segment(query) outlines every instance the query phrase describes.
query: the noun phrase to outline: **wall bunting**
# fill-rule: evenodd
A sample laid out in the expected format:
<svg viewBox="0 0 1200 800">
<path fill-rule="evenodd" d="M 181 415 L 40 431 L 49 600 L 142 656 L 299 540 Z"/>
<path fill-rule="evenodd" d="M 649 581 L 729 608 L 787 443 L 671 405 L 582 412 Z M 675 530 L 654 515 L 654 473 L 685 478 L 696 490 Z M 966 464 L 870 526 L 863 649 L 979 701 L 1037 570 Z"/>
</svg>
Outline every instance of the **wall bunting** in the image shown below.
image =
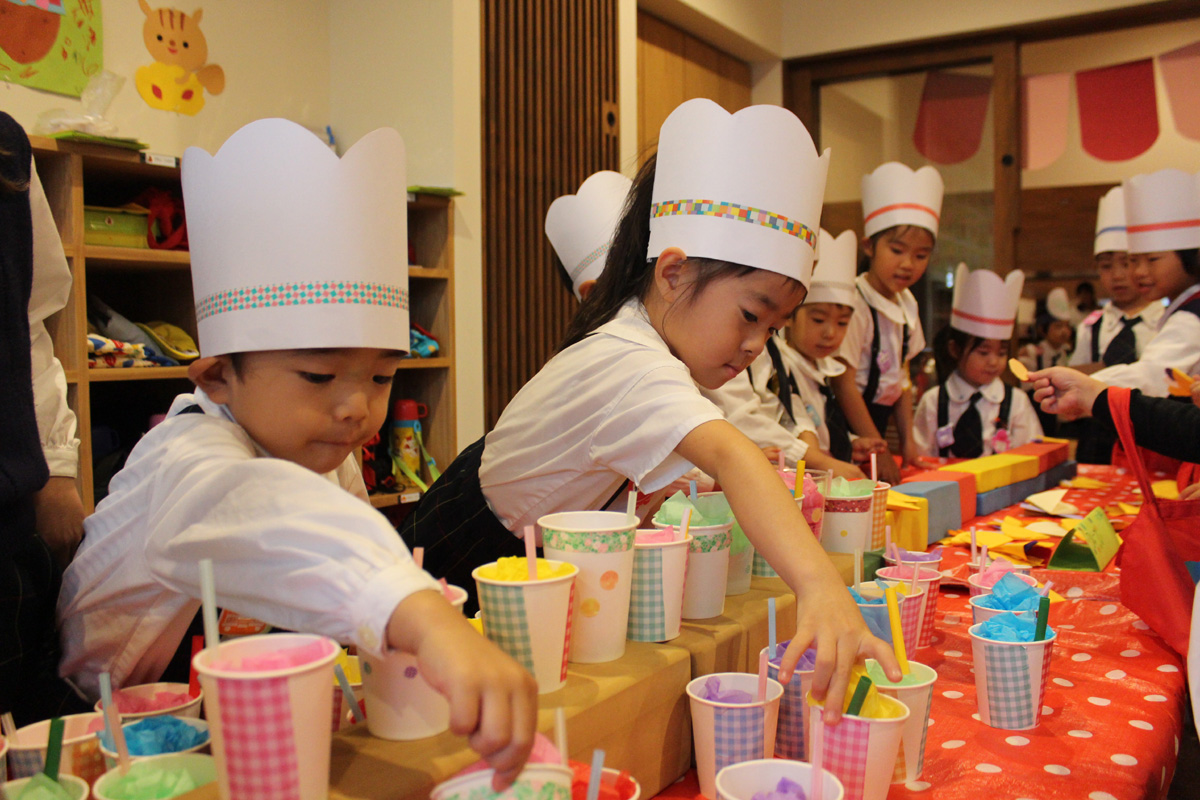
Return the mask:
<svg viewBox="0 0 1200 800">
<path fill-rule="evenodd" d="M 103 69 L 103 50 L 101 0 L 0 0 L 0 79 L 33 88 L 75 97 L 80 96 L 89 79 Z"/>
<path fill-rule="evenodd" d="M 1175 126 L 1180 135 L 1193 140 L 1200 140 L 1200 41 L 1161 55 L 1158 60 Z"/>
<path fill-rule="evenodd" d="M 917 150 L 933 162 L 945 165 L 960 163 L 975 155 L 981 143 L 991 91 L 992 81 L 990 77 L 946 72 L 932 71 L 927 73 L 920 103 L 913 141 Z"/>
<path fill-rule="evenodd" d="M 1022 168 L 1027 169 L 1038 169 L 1048 166 L 1060 157 L 1065 151 L 1067 143 L 1070 87 L 1071 73 L 1063 73 L 1027 76 L 1022 79 L 1022 91 L 1020 104 L 1022 120 Z"/>
<path fill-rule="evenodd" d="M 1159 131 L 1153 61 L 1146 59 L 1132 62 L 1077 72 L 1076 80 L 1082 147 L 1089 154 L 1103 161 L 1121 161 L 1134 158 L 1149 149 L 1158 138 Z"/>
</svg>

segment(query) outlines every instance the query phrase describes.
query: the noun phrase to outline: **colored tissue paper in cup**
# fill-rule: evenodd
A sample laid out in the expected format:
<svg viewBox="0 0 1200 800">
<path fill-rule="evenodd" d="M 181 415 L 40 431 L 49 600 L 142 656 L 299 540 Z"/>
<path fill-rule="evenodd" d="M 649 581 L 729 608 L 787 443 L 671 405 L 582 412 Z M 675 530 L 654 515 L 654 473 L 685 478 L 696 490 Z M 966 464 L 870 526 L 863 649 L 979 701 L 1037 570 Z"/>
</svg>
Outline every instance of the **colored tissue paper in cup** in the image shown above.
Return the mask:
<svg viewBox="0 0 1200 800">
<path fill-rule="evenodd" d="M 698 777 L 702 795 L 716 799 L 715 776 L 720 770 L 732 764 L 769 757 L 774 751 L 780 701 L 784 689 L 777 681 L 768 679 L 765 700 L 757 701 L 758 676 L 746 673 L 717 673 L 692 680 L 685 688 L 689 697 Z"/>
<path fill-rule="evenodd" d="M 430 800 L 571 800 L 572 770 L 559 764 L 529 763 L 522 771 L 511 786 L 502 792 L 494 792 L 491 788 L 494 770 L 486 769 L 462 773 L 434 786 L 429 795 Z"/>
<path fill-rule="evenodd" d="M 217 781 L 217 769 L 215 759 L 208 755 L 192 753 L 161 755 L 135 761 L 124 776 L 117 769 L 111 770 L 98 780 L 93 788 L 93 797 L 97 800 L 130 800 L 134 798 L 152 798 L 164 800 L 180 796 Z M 288 795 L 262 794 L 260 798 L 282 797 Z"/>
<path fill-rule="evenodd" d="M 934 686 L 938 676 L 937 672 L 929 666 L 909 660 L 910 672 L 897 683 L 889 681 L 881 666 L 875 660 L 866 660 L 866 670 L 880 694 L 898 700 L 908 708 L 910 713 L 903 726 L 900 745 L 892 778 L 893 784 L 919 780 L 923 770 L 927 733 Z"/>
<path fill-rule="evenodd" d="M 577 663 L 601 663 L 615 660 L 624 655 L 633 573 L 636 518 L 624 513 L 599 511 L 553 513 L 538 519 L 546 558 L 573 564 L 578 568 L 572 614 L 572 628 L 568 659 Z"/>
<path fill-rule="evenodd" d="M 807 729 L 810 713 L 806 698 L 811 687 L 815 669 L 816 649 L 811 647 L 800 657 L 791 680 L 786 684 L 780 701 L 778 722 L 775 741 L 774 756 L 806 762 L 809 758 L 809 744 L 807 738 Z M 768 652 L 768 674 L 771 679 L 778 681 L 778 671 L 789 640 L 778 644 L 777 653 L 773 656 Z"/>
<path fill-rule="evenodd" d="M 893 640 L 890 622 L 883 590 L 879 587 L 878 582 L 863 583 L 858 593 L 851 586 L 849 589 L 872 634 L 890 644 Z M 920 641 L 924 603 L 925 590 L 919 587 L 915 592 L 910 592 L 907 584 L 896 584 L 898 608 L 902 632 L 906 643 Z"/>
<path fill-rule="evenodd" d="M 450 713 L 448 700 L 431 686 L 420 673 L 416 657 L 410 653 L 391 652 L 379 657 L 363 653 L 359 658 L 362 693 L 365 701 L 368 731 L 376 737 L 401 741 L 421 739 L 439 734 L 449 729 Z M 334 681 L 333 696 L 337 701 L 341 724 L 345 724 L 345 714 L 351 710 L 334 676 L 330 677 Z M 451 586 L 450 590 L 454 597 L 452 605 L 460 611 L 467 598 L 466 590 Z M 352 678 L 348 673 L 352 690 L 354 690 Z"/>
<path fill-rule="evenodd" d="M 80 778 L 60 772 L 57 783 L 71 800 L 87 800 L 90 795 L 90 789 L 88 783 Z M 29 785 L 35 781 L 33 776 L 0 783 L 0 800 L 16 800 L 26 793 Z M 39 777 L 38 782 L 45 779 Z"/>
<path fill-rule="evenodd" d="M 555 691 L 566 684 L 568 645 L 571 633 L 574 587 L 578 569 L 575 565 L 546 559 L 536 560 L 537 580 L 529 581 L 525 558 L 511 557 L 478 567 L 471 573 L 476 582 L 481 608 L 484 634 L 534 675 L 540 695 Z"/>
<path fill-rule="evenodd" d="M 822 537 L 826 510 L 826 499 L 830 492 L 832 474 L 831 470 L 804 469 L 801 489 L 796 491 L 796 470 L 787 469 L 779 472 L 785 486 L 793 495 L 812 533 L 820 541 Z"/>
<path fill-rule="evenodd" d="M 890 789 L 905 724 L 910 714 L 909 709 L 898 700 L 878 693 L 873 687 L 870 694 L 875 695 L 860 715 L 843 715 L 838 724 L 831 727 L 824 724 L 824 707 L 813 702 L 809 732 L 812 737 L 817 726 L 824 726 L 822 732 L 824 743 L 823 766 L 837 777 L 843 786 L 846 800 L 885 800 Z"/>
<path fill-rule="evenodd" d="M 977 699 L 981 721 L 990 727 L 1009 730 L 1026 730 L 1038 727 L 1041 714 L 1055 633 L 1047 628 L 1046 638 L 1040 641 L 1032 641 L 1035 621 L 1027 619 L 1020 619 L 1007 612 L 970 627 Z M 1009 641 L 992 637 L 1009 637 L 1017 640 Z"/>
<path fill-rule="evenodd" d="M 1010 574 L 1030 586 L 1036 588 L 1038 583 L 1031 575 L 1007 570 L 994 570 L 990 567 L 974 575 L 970 575 L 967 580 L 969 588 L 969 596 L 973 597 L 991 593 L 994 587 L 1005 575 Z"/>
<path fill-rule="evenodd" d="M 185 683 L 153 683 L 123 687 L 113 692 L 114 702 L 123 722 L 154 716 L 167 715 L 195 718 L 199 718 L 203 694 L 194 697 L 189 694 L 189 686 Z M 98 712 L 102 711 L 101 702 L 97 701 L 93 709 Z"/>
<path fill-rule="evenodd" d="M 681 629 L 683 597 L 691 535 L 679 539 L 674 529 L 638 530 L 636 536 L 630 607 L 626 636 L 630 641 L 665 642 L 677 637 Z"/>
<path fill-rule="evenodd" d="M 125 723 L 121 726 L 126 740 L 130 757 L 135 761 L 166 754 L 203 752 L 209 748 L 210 738 L 207 722 L 203 720 L 168 716 L 158 716 L 145 718 Z M 100 730 L 98 734 L 101 752 L 105 758 L 107 768 L 111 770 L 118 763 L 118 755 L 112 738 L 106 730 Z"/>
<path fill-rule="evenodd" d="M 239 638 L 223 642 L 216 648 L 205 648 L 192 659 L 205 695 L 204 703 L 218 775 L 218 788 L 222 800 L 261 800 L 278 796 L 299 800 L 323 800 L 328 794 L 331 737 L 329 718 L 332 697 L 334 661 L 340 648 L 331 640 L 315 635 L 274 633 Z"/>
<path fill-rule="evenodd" d="M 598 800 L 641 800 L 641 785 L 627 772 L 608 767 L 602 769 L 598 796 Z M 586 798 L 591 774 L 591 765 L 571 760 L 568 764 L 572 771 L 572 798 Z"/>
<path fill-rule="evenodd" d="M 917 575 L 917 588 L 923 590 L 920 601 L 920 619 L 919 632 L 914 645 L 911 639 L 905 639 L 910 649 L 918 649 L 931 646 L 936 622 L 936 614 L 940 593 L 941 572 L 935 568 L 905 564 L 898 566 L 889 566 L 877 570 L 876 577 L 899 583 L 907 587 L 911 586 L 914 570 Z"/>
<path fill-rule="evenodd" d="M 772 759 L 761 759 L 727 766 L 718 773 L 715 779 L 716 800 L 754 800 L 758 798 L 770 797 L 782 800 L 812 800 L 809 790 L 812 785 L 814 767 L 809 764 L 794 760 Z M 822 784 L 822 800 L 843 800 L 844 788 L 836 776 L 826 770 L 821 770 Z"/>
<path fill-rule="evenodd" d="M 105 772 L 106 766 L 99 748 L 99 740 L 94 734 L 104 728 L 103 715 L 96 713 L 86 713 L 65 716 L 60 766 L 60 774 L 74 775 L 91 784 Z M 9 743 L 8 761 L 11 778 L 29 778 L 44 769 L 50 729 L 50 720 L 44 720 L 19 728 Z"/>
</svg>

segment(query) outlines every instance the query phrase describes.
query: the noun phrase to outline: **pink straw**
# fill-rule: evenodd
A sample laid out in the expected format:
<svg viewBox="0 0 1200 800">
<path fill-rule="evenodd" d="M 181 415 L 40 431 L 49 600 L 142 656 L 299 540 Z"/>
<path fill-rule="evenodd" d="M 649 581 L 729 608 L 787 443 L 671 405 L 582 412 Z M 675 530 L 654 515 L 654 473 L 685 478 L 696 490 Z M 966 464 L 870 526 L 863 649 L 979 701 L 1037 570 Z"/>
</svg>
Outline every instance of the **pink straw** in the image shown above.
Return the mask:
<svg viewBox="0 0 1200 800">
<path fill-rule="evenodd" d="M 871 479 L 874 483 L 878 481 L 877 466 L 877 454 L 873 451 L 870 455 L 871 473 Z"/>
<path fill-rule="evenodd" d="M 972 526 L 970 530 L 971 564 L 978 565 L 977 541 L 976 536 L 976 527 Z"/>
<path fill-rule="evenodd" d="M 912 569 L 912 576 L 909 591 L 909 595 L 915 594 L 917 587 L 918 578 L 920 569 L 919 565 L 913 564 L 909 567 Z"/>
<path fill-rule="evenodd" d="M 986 545 L 982 545 L 980 549 L 980 566 L 981 570 L 988 568 L 988 549 Z"/>
<path fill-rule="evenodd" d="M 786 466 L 784 453 L 781 450 L 777 459 L 778 470 L 781 474 L 784 471 Z"/>
<path fill-rule="evenodd" d="M 418 568 L 423 568 L 424 547 L 414 547 L 412 551 L 412 559 Z"/>
<path fill-rule="evenodd" d="M 890 557 L 892 557 L 892 545 L 891 526 L 887 525 L 885 528 L 885 553 Z"/>
<path fill-rule="evenodd" d="M 1042 596 L 1048 597 L 1052 586 L 1054 581 L 1047 581 L 1044 585 L 1041 592 Z"/>
<path fill-rule="evenodd" d="M 812 779 L 810 787 L 809 800 L 822 800 L 823 794 L 823 747 L 824 729 L 823 714 L 821 720 L 817 720 L 814 714 L 811 727 L 812 741 L 811 762 L 812 768 L 810 774 Z"/>
<path fill-rule="evenodd" d="M 537 581 L 537 563 L 535 535 L 534 526 L 529 525 L 525 527 L 524 538 L 529 578 L 530 581 Z"/>
<path fill-rule="evenodd" d="M 768 675 L 768 655 L 767 650 L 760 651 L 758 678 L 758 685 L 757 698 L 758 702 L 764 702 L 766 698 Z"/>
</svg>

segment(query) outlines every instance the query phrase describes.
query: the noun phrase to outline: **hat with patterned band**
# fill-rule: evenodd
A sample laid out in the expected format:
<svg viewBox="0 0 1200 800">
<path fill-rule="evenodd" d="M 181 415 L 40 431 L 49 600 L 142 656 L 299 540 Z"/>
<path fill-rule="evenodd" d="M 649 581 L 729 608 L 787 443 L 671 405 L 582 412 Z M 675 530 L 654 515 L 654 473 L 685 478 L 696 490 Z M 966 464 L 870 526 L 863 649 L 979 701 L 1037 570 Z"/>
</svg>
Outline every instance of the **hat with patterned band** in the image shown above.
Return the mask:
<svg viewBox="0 0 1200 800">
<path fill-rule="evenodd" d="M 630 179 L 614 171 L 600 171 L 588 177 L 580 186 L 576 194 L 560 196 L 550 206 L 545 217 L 545 232 L 570 279 L 577 299 L 582 299 L 580 288 L 584 283 L 598 279 L 603 270 L 610 244 L 632 183 Z"/>
<path fill-rule="evenodd" d="M 410 336 L 407 257 L 407 212 L 405 145 L 397 131 L 384 127 L 366 135 L 340 159 L 320 139 L 300 125 L 281 119 L 265 119 L 249 123 L 231 136 L 215 155 L 193 146 L 183 156 L 182 181 L 188 220 L 192 278 L 201 351 L 204 356 L 278 349 L 361 347 L 408 351 Z"/>
<path fill-rule="evenodd" d="M 1020 270 L 1011 270 L 1003 280 L 997 273 L 987 269 L 971 270 L 961 262 L 956 269 L 950 326 L 955 329 L 985 339 L 1007 340 L 1012 337 L 1025 277 Z"/>
<path fill-rule="evenodd" d="M 1200 248 L 1200 191 L 1197 187 L 1197 176 L 1177 169 L 1164 169 L 1152 173 L 1138 175 L 1126 180 L 1123 185 L 1125 215 L 1129 252 L 1141 253 Z"/>
<path fill-rule="evenodd" d="M 1120 185 L 1109 190 L 1099 201 L 1094 241 L 1094 256 L 1106 252 L 1126 252 L 1128 248 L 1123 190 Z"/>
<path fill-rule="evenodd" d="M 822 228 L 819 233 L 818 259 L 812 277 L 812 282 L 804 302 L 805 306 L 815 303 L 831 303 L 853 306 L 857 295 L 855 284 L 858 242 L 853 230 L 844 231 L 836 238 Z"/>
<path fill-rule="evenodd" d="M 755 105 L 731 114 L 709 99 L 694 99 L 679 105 L 661 126 L 652 199 L 648 259 L 655 259 L 668 247 L 678 247 L 689 256 L 714 259 L 776 272 L 808 286 L 812 272 L 830 152 L 818 155 L 809 133 L 795 115 L 779 106 Z"/>
<path fill-rule="evenodd" d="M 936 238 L 938 232 L 944 192 L 944 184 L 939 172 L 931 166 L 924 166 L 915 171 L 903 164 L 896 162 L 886 162 L 862 178 L 862 204 L 864 220 L 864 235 L 869 237 L 898 225 L 913 225 L 926 229 Z"/>
</svg>

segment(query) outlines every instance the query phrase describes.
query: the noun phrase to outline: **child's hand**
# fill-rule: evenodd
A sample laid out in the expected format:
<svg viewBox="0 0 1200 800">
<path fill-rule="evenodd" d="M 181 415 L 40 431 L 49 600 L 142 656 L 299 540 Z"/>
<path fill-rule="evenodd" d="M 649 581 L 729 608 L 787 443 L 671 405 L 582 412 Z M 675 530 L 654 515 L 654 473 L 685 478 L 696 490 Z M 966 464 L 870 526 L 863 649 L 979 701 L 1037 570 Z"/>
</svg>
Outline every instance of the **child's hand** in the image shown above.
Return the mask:
<svg viewBox="0 0 1200 800">
<path fill-rule="evenodd" d="M 883 456 L 889 452 L 887 443 L 882 439 L 871 437 L 859 437 L 852 440 L 852 461 L 857 464 L 869 463 L 871 453 L 877 453 L 877 458 Z"/>
<path fill-rule="evenodd" d="M 1184 500 L 1191 500 L 1200 498 L 1200 482 L 1186 487 L 1179 493 L 1179 499 Z"/>
<path fill-rule="evenodd" d="M 424 591 L 409 596 L 394 611 L 388 627 L 389 646 L 416 655 L 421 674 L 432 687 L 446 697 L 450 706 L 450 727 L 455 734 L 466 736 L 471 747 L 482 755 L 496 771 L 492 789 L 500 792 L 512 784 L 523 768 L 532 748 L 535 732 L 538 700 L 536 683 L 532 675 L 490 641 L 475 631 L 463 617 L 436 592 Z"/>
<path fill-rule="evenodd" d="M 781 453 L 781 448 L 777 446 L 769 446 L 767 447 L 761 448 L 767 460 L 774 464 L 778 464 L 778 459 Z"/>
<path fill-rule="evenodd" d="M 894 486 L 899 485 L 901 479 L 900 470 L 889 450 L 877 456 L 877 460 L 878 480 L 888 483 Z"/>
</svg>

